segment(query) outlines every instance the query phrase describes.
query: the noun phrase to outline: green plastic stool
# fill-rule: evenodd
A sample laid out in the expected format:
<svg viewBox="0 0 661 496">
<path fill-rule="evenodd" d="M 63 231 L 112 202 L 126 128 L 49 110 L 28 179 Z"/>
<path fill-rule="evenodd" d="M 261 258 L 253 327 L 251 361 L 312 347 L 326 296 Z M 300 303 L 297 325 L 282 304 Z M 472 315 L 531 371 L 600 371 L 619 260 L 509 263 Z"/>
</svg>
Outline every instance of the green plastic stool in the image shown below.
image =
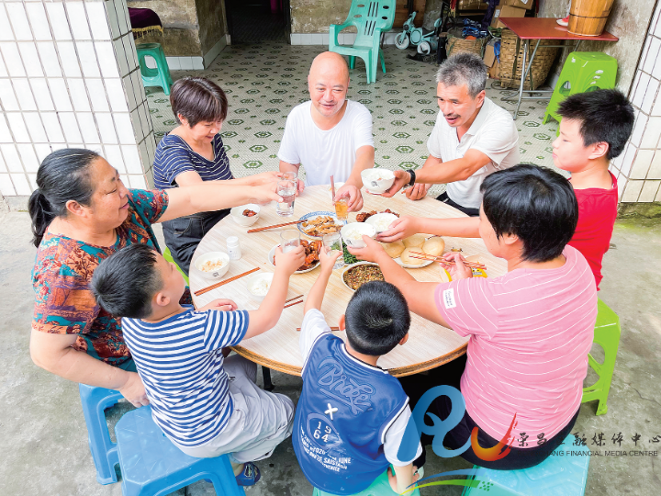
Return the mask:
<svg viewBox="0 0 661 496">
<path fill-rule="evenodd" d="M 171 252 L 169 248 L 166 248 L 164 252 L 163 251 L 163 256 L 165 260 L 171 263 L 176 263 L 173 258 Z M 182 274 L 187 285 L 189 286 L 189 278 L 181 268 L 177 265 L 177 267 L 178 271 Z"/>
<path fill-rule="evenodd" d="M 546 123 L 552 118 L 559 122 L 561 118 L 557 113 L 559 104 L 571 95 L 599 89 L 607 89 L 614 88 L 617 71 L 617 59 L 600 52 L 573 52 L 568 55 L 550 101 L 547 106 L 543 122 Z"/>
<path fill-rule="evenodd" d="M 351 496 L 398 496 L 398 493 L 394 492 L 391 487 L 388 479 L 387 470 L 386 470 L 366 489 Z M 314 487 L 313 496 L 336 496 L 335 494 L 326 492 L 315 488 Z M 412 491 L 407 492 L 405 496 L 420 496 L 420 490 L 417 488 Z"/>
<path fill-rule="evenodd" d="M 161 87 L 166 95 L 170 95 L 170 88 L 172 81 L 164 52 L 159 43 L 146 43 L 136 45 L 143 85 L 146 87 L 151 86 L 156 86 Z M 146 64 L 145 57 L 150 56 L 156 61 L 157 68 L 149 68 Z"/>
<path fill-rule="evenodd" d="M 588 353 L 588 359 L 590 367 L 600 376 L 597 382 L 591 386 L 583 389 L 582 403 L 597 400 L 599 401 L 596 415 L 602 415 L 607 413 L 607 399 L 609 394 L 621 333 L 619 318 L 603 301 L 598 300 L 598 313 L 594 333 L 594 343 L 599 344 L 603 348 L 605 357 L 603 363 L 598 362 Z"/>
<path fill-rule="evenodd" d="M 396 0 L 373 0 L 369 2 L 358 0 L 353 0 L 347 19 L 342 25 L 329 25 L 329 51 L 349 56 L 349 65 L 352 70 L 355 66 L 355 58 L 360 57 L 365 62 L 367 84 L 376 82 L 379 59 L 385 75 L 386 69 L 383 54 L 380 45 L 381 34 L 391 29 L 394 23 Z M 352 46 L 343 46 L 338 43 L 338 33 L 350 26 L 354 26 L 357 30 L 356 40 Z"/>
</svg>

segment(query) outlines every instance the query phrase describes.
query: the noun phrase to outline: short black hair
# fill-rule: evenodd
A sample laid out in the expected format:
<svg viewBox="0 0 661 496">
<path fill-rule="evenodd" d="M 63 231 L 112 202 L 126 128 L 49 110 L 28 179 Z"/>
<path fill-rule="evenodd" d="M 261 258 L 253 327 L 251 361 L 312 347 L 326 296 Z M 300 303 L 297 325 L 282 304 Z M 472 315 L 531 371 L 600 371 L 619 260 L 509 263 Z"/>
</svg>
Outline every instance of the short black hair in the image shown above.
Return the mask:
<svg viewBox="0 0 661 496">
<path fill-rule="evenodd" d="M 581 121 L 580 132 L 585 146 L 601 142 L 608 142 L 609 148 L 606 157 L 610 160 L 620 155 L 632 132 L 634 121 L 634 109 L 623 93 L 614 89 L 599 89 L 592 91 L 572 95 L 560 103 L 557 113 L 563 118 Z"/>
<path fill-rule="evenodd" d="M 381 356 L 392 350 L 406 335 L 409 329 L 411 320 L 410 314 L 406 300 L 400 291 L 392 284 L 381 281 L 372 281 L 360 286 L 351 299 L 348 304 L 345 317 L 347 338 L 352 348 L 359 353 L 372 356 Z"/>
<path fill-rule="evenodd" d="M 146 318 L 152 313 L 151 302 L 154 295 L 164 286 L 156 266 L 157 260 L 157 252 L 147 245 L 136 243 L 117 251 L 101 262 L 94 272 L 91 285 L 99 305 L 115 317 L 126 317 L 138 319 Z"/>
<path fill-rule="evenodd" d="M 574 235 L 578 219 L 578 206 L 575 194 L 568 180 L 558 173 L 548 168 L 527 164 L 519 164 L 511 168 L 493 173 L 486 178 L 480 188 L 483 195 L 483 211 L 498 237 L 508 234 L 516 235 L 523 243 L 522 259 L 533 262 L 545 262 L 560 256 L 566 245 Z"/>
<path fill-rule="evenodd" d="M 181 124 L 178 115 L 185 117 L 191 128 L 200 122 L 209 122 L 224 121 L 227 115 L 228 103 L 226 95 L 222 89 L 214 82 L 202 77 L 185 77 L 175 81 L 171 88 L 170 100 L 173 113 L 177 122 Z"/>
</svg>

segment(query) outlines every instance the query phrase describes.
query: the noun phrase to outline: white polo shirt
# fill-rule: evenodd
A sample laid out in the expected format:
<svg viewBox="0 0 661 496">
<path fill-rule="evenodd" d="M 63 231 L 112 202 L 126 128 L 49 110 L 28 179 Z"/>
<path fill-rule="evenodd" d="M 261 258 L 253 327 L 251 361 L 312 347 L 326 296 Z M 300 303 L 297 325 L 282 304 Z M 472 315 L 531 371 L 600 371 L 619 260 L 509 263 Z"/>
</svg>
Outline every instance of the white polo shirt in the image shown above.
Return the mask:
<svg viewBox="0 0 661 496">
<path fill-rule="evenodd" d="M 462 158 L 469 149 L 475 149 L 487 155 L 492 161 L 477 171 L 466 180 L 448 183 L 446 192 L 453 201 L 466 208 L 479 208 L 482 198 L 480 187 L 486 176 L 498 170 L 506 169 L 519 163 L 518 131 L 509 112 L 496 104 L 490 98 L 485 98 L 484 103 L 471 127 L 459 142 L 456 128 L 450 127 L 440 111 L 438 117 L 427 144 L 430 154 L 444 162 Z"/>
<path fill-rule="evenodd" d="M 349 177 L 356 159 L 356 150 L 365 145 L 374 146 L 372 131 L 372 116 L 368 109 L 359 102 L 348 100 L 345 112 L 339 123 L 329 130 L 321 130 L 314 122 L 311 115 L 311 101 L 304 102 L 292 109 L 287 118 L 285 129 L 278 154 L 278 159 L 291 164 L 303 164 L 306 172 L 306 185 L 311 186 L 322 184 L 330 184 L 330 175 L 334 175 L 334 182 L 345 182 Z"/>
</svg>

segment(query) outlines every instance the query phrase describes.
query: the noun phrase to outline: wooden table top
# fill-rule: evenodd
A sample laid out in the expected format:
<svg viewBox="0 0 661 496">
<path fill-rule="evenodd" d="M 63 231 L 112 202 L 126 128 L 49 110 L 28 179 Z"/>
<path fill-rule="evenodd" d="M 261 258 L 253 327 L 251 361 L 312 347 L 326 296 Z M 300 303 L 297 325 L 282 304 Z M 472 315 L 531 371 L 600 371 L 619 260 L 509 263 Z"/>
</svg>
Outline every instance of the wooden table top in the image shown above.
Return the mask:
<svg viewBox="0 0 661 496">
<path fill-rule="evenodd" d="M 523 17 L 518 18 L 510 17 L 498 18 L 505 26 L 513 31 L 520 39 L 529 39 L 591 41 L 605 41 L 616 42 L 620 39 L 605 30 L 600 36 L 585 36 L 570 34 L 566 27 L 558 25 L 555 18 L 545 18 Z"/>
<path fill-rule="evenodd" d="M 413 314 L 409 340 L 404 346 L 398 346 L 388 354 L 381 357 L 377 364 L 395 376 L 405 376 L 431 369 L 464 354 L 468 339 L 461 337 L 451 330 Z M 194 258 L 210 251 L 227 251 L 226 238 L 233 235 L 239 237 L 243 258 L 232 262 L 223 280 L 256 267 L 262 268 L 256 274 L 275 271 L 266 258 L 269 250 L 279 243 L 279 229 L 247 234 L 248 229 L 277 224 L 288 221 L 275 213 L 275 202 L 261 207 L 260 217 L 256 224 L 248 228 L 240 226 L 229 216 L 220 221 L 200 242 Z M 237 353 L 261 365 L 286 373 L 300 376 L 303 360 L 299 351 L 299 333 L 295 330 L 302 324 L 304 304 L 299 304 L 286 309 L 273 329 L 243 342 L 234 348 Z M 390 209 L 402 215 L 412 215 L 422 217 L 450 218 L 464 216 L 461 212 L 432 198 L 413 202 L 400 193 L 390 199 L 369 194 L 363 191 L 364 205 L 363 211 Z M 336 326 L 353 293 L 341 281 L 341 269 L 333 270 L 322 306 L 322 311 L 329 325 Z M 200 307 L 217 298 L 231 298 L 238 304 L 239 309 L 256 310 L 260 304 L 251 298 L 247 288 L 247 276 L 194 298 L 195 304 Z M 487 272 L 490 278 L 502 275 L 506 272 L 506 261 L 494 257 L 489 253 L 481 239 L 471 239 L 444 237 L 447 251 L 451 248 L 462 248 L 466 255 L 481 254 L 487 261 Z M 327 186 L 308 187 L 296 200 L 294 220 L 309 212 L 333 209 Z M 295 274 L 291 276 L 287 299 L 300 294 L 307 295 L 320 270 L 316 269 L 304 274 Z M 407 269 L 417 280 L 425 282 L 440 281 L 440 266 L 435 263 L 423 268 Z M 213 284 L 192 269 L 190 276 L 190 285 L 193 292 Z M 343 339 L 347 339 L 344 332 L 334 332 Z M 349 221 L 355 221 L 355 213 L 349 213 Z"/>
</svg>

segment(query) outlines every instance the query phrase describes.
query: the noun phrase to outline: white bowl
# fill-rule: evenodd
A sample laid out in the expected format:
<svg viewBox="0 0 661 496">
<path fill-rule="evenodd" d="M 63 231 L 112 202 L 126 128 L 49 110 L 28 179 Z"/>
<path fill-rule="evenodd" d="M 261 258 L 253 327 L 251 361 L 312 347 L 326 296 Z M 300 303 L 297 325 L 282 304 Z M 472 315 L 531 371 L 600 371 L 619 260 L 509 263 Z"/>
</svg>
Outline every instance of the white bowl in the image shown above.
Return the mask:
<svg viewBox="0 0 661 496">
<path fill-rule="evenodd" d="M 376 235 L 376 229 L 373 224 L 354 222 L 345 225 L 340 231 L 342 238 L 348 247 L 357 248 L 364 248 L 366 245 L 362 239 L 362 235 L 366 235 L 373 239 Z M 356 231 L 360 233 L 360 235 L 357 239 L 350 237 L 351 233 Z"/>
<path fill-rule="evenodd" d="M 388 169 L 378 168 L 372 168 L 361 171 L 361 177 L 364 185 L 371 194 L 381 194 L 387 191 L 393 184 L 395 180 L 394 172 Z"/>
<path fill-rule="evenodd" d="M 365 222 L 374 226 L 377 233 L 383 232 L 389 229 L 390 224 L 399 218 L 395 215 L 390 213 L 380 213 L 372 216 L 368 218 Z M 379 224 L 383 224 L 383 226 L 379 226 Z"/>
<path fill-rule="evenodd" d="M 195 269 L 206 278 L 211 279 L 219 279 L 225 275 L 229 269 L 230 263 L 230 258 L 228 254 L 224 252 L 209 252 L 196 258 L 193 262 Z M 209 261 L 216 261 L 221 260 L 225 263 L 219 268 L 209 272 L 202 270 L 202 266 Z"/>
<path fill-rule="evenodd" d="M 357 263 L 346 266 L 342 271 L 340 275 L 341 280 L 345 287 L 351 291 L 354 292 L 355 290 L 348 286 L 344 278 L 345 273 L 352 269 L 352 268 L 363 265 L 374 266 L 379 267 L 378 264 L 370 262 L 361 261 L 357 262 Z"/>
<path fill-rule="evenodd" d="M 345 183 L 343 182 L 335 182 L 334 184 L 336 193 Z M 331 201 L 333 201 L 333 197 L 332 190 L 330 185 L 328 185 L 328 194 Z"/>
<path fill-rule="evenodd" d="M 253 292 L 255 284 L 259 284 L 260 281 L 265 280 L 268 282 L 269 290 L 271 285 L 274 275 L 273 273 L 259 273 L 251 276 L 246 279 L 247 288 L 251 298 L 256 301 L 259 302 L 263 301 L 266 295 L 266 292 L 264 295 L 256 294 Z"/>
<path fill-rule="evenodd" d="M 248 204 L 241 206 L 235 207 L 231 209 L 230 213 L 235 222 L 243 227 L 247 227 L 251 226 L 256 223 L 259 218 L 260 210 L 260 206 L 256 204 Z M 257 214 L 251 217 L 247 217 L 243 215 L 243 211 L 247 209 L 257 212 L 255 213 Z"/>
</svg>

